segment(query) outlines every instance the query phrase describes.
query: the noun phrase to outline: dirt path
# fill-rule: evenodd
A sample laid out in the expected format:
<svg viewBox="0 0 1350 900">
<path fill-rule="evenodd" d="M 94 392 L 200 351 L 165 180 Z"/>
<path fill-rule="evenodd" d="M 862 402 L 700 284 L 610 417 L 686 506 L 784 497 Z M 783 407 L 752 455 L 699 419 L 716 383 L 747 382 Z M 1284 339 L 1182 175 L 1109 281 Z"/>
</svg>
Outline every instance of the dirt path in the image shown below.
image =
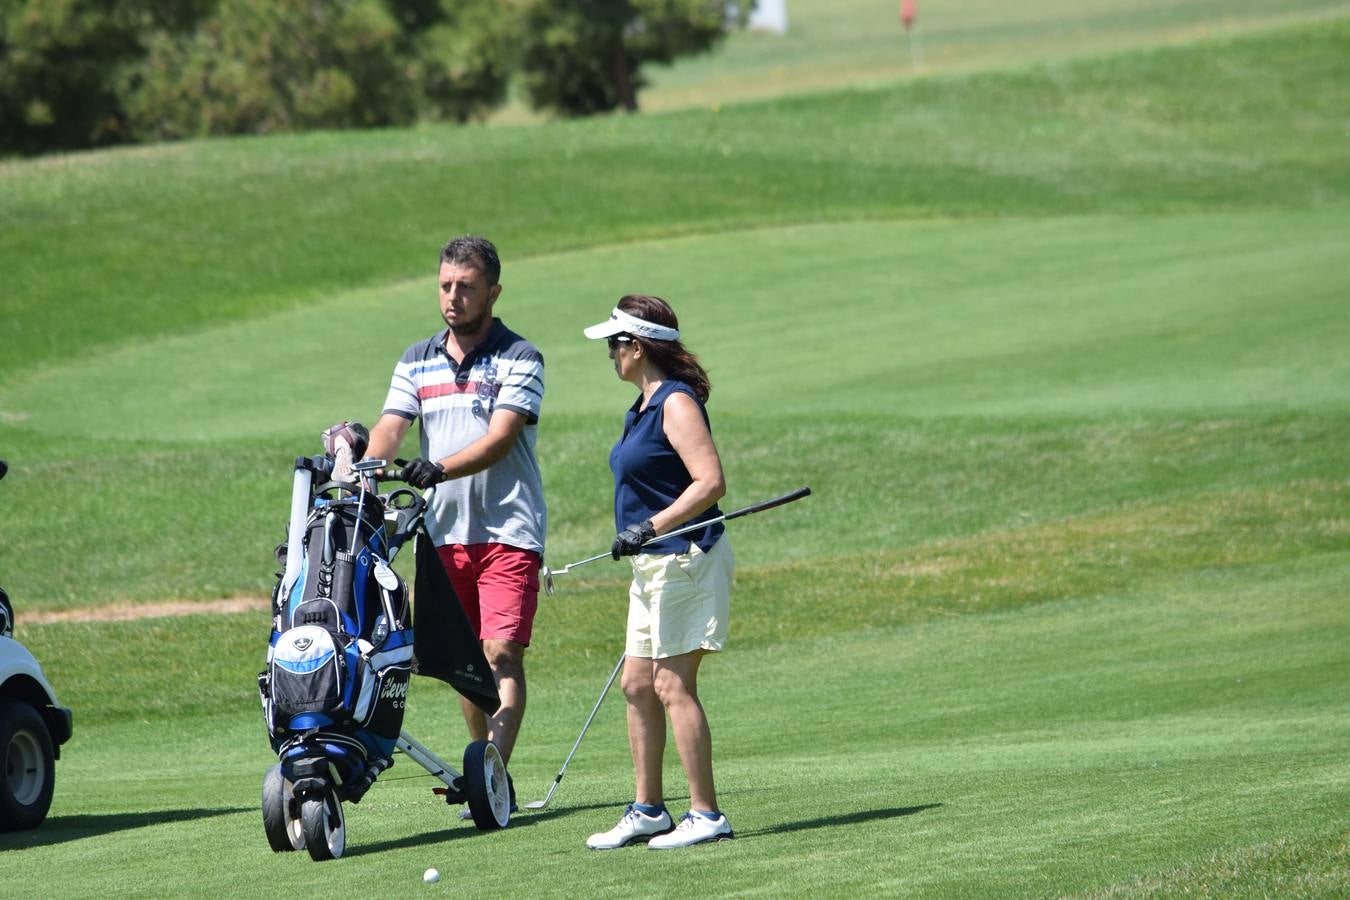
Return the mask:
<svg viewBox="0 0 1350 900">
<path fill-rule="evenodd" d="M 20 610 L 17 617 L 22 624 L 47 624 L 59 622 L 99 622 L 126 621 L 149 618 L 209 614 L 241 613 L 254 611 L 266 614 L 269 607 L 269 599 L 261 597 L 239 597 L 206 601 L 167 601 L 139 604 L 118 604 L 82 609 L 47 611 Z"/>
</svg>

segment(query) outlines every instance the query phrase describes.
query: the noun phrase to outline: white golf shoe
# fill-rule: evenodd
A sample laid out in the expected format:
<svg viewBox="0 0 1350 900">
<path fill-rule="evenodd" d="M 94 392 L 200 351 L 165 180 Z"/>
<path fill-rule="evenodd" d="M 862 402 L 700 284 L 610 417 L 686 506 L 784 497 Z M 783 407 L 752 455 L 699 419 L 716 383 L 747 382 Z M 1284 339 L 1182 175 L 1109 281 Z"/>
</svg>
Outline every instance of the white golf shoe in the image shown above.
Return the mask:
<svg viewBox="0 0 1350 900">
<path fill-rule="evenodd" d="M 664 807 L 658 816 L 649 816 L 636 809 L 633 804 L 629 804 L 616 826 L 608 831 L 591 835 L 586 842 L 589 849 L 615 849 L 626 846 L 632 843 L 644 841 L 671 831 L 674 823 Z"/>
<path fill-rule="evenodd" d="M 733 839 L 734 834 L 725 815 L 720 813 L 714 820 L 687 811 L 674 830 L 666 834 L 652 838 L 647 845 L 652 849 L 669 849 L 690 846 L 708 841 Z"/>
</svg>

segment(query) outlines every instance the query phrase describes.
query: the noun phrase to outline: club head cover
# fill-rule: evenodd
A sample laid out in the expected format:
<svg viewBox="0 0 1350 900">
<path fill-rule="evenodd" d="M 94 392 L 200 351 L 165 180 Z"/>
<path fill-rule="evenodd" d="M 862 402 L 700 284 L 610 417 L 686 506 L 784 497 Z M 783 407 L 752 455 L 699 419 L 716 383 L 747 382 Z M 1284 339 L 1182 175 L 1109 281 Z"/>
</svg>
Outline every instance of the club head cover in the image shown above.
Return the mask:
<svg viewBox="0 0 1350 900">
<path fill-rule="evenodd" d="M 332 426 L 322 433 L 325 450 L 335 460 L 333 480 L 348 483 L 355 482 L 355 476 L 351 469 L 352 464 L 361 459 L 369 443 L 369 432 L 362 424 L 343 421 Z"/>
</svg>

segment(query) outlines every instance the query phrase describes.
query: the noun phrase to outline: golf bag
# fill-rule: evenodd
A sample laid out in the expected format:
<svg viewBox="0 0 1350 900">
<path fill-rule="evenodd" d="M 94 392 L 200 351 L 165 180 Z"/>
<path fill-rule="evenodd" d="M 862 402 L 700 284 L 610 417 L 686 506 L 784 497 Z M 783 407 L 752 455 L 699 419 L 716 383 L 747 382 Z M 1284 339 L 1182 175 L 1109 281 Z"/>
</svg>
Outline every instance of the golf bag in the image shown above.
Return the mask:
<svg viewBox="0 0 1350 900">
<path fill-rule="evenodd" d="M 427 499 L 406 487 L 379 494 L 378 480 L 402 480 L 402 471 L 386 470 L 385 459 L 360 460 L 367 441 L 364 427 L 344 422 L 324 432 L 325 455 L 296 458 L 287 539 L 276 555 L 285 564 L 273 592 L 273 619 L 265 669 L 257 677 L 268 737 L 278 760 L 262 780 L 263 827 L 273 852 L 306 849 L 315 861 L 341 858 L 346 844 L 344 801 L 358 802 L 399 750 L 444 784 L 435 791 L 450 805 L 467 803 L 475 826 L 484 830 L 505 827 L 510 815 L 510 779 L 498 748 L 489 740 L 472 741 L 465 749 L 463 774 L 401 730 L 412 672 L 447 682 L 490 715 L 501 703 L 488 663 L 422 522 Z M 415 645 L 408 587 L 389 564 L 415 534 L 417 546 L 416 590 L 421 628 Z"/>
<path fill-rule="evenodd" d="M 376 492 L 373 473 L 358 473 L 352 482 L 327 480 L 334 462 L 326 457 L 296 459 L 291 518 L 285 550 L 285 565 L 273 593 L 273 622 L 266 667 L 258 679 L 266 726 L 284 778 L 296 795 L 331 790 L 339 801 L 358 801 L 382 771 L 390 766 L 401 728 L 414 656 L 412 619 L 406 583 L 388 566 L 391 557 L 419 526 L 426 502 L 412 491 L 401 489 L 382 499 Z"/>
</svg>

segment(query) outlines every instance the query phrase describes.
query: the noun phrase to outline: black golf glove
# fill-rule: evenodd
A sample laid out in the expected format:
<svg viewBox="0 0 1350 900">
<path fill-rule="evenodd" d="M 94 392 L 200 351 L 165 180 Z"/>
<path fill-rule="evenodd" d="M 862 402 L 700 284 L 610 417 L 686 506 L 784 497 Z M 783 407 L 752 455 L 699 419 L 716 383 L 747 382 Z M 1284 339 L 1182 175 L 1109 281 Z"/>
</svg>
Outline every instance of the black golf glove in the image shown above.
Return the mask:
<svg viewBox="0 0 1350 900">
<path fill-rule="evenodd" d="M 439 464 L 423 458 L 416 458 L 406 465 L 403 470 L 403 480 L 414 487 L 420 489 L 426 489 L 439 483 L 445 479 L 445 473 Z"/>
<path fill-rule="evenodd" d="M 617 535 L 611 547 L 612 559 L 617 560 L 622 556 L 629 556 L 638 554 L 642 545 L 656 537 L 656 533 L 650 518 L 638 524 L 629 526 Z"/>
</svg>

